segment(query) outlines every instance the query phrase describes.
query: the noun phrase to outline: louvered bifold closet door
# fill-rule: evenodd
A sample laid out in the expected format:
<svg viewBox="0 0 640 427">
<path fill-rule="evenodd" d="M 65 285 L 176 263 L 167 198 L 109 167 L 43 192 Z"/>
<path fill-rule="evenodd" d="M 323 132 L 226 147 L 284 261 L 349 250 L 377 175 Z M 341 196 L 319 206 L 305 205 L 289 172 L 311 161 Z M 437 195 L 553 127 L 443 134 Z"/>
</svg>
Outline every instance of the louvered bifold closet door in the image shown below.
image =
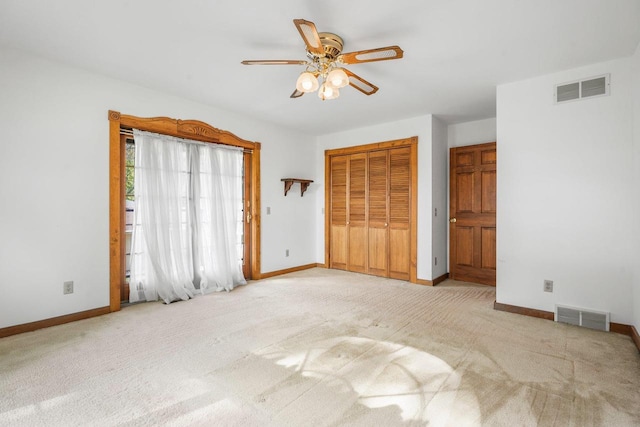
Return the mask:
<svg viewBox="0 0 640 427">
<path fill-rule="evenodd" d="M 388 227 L 389 277 L 404 280 L 409 280 L 410 264 L 410 201 L 411 172 L 410 165 L 411 151 L 409 147 L 389 150 L 389 216 Z"/>
<path fill-rule="evenodd" d="M 368 263 L 368 273 L 375 275 L 388 277 L 388 226 L 389 206 L 388 191 L 389 187 L 388 172 L 388 150 L 369 152 L 368 167 Z"/>
<path fill-rule="evenodd" d="M 331 249 L 330 268 L 341 269 L 347 269 L 347 249 L 348 245 L 347 234 L 347 206 L 348 176 L 347 174 L 349 155 L 331 157 L 331 167 L 330 195 L 331 199 L 330 226 L 330 234 Z"/>
<path fill-rule="evenodd" d="M 416 237 L 417 197 L 417 137 L 408 138 L 325 151 L 325 202 L 329 210 L 325 220 L 325 260 L 328 267 L 417 282 L 417 241 Z"/>
<path fill-rule="evenodd" d="M 350 155 L 348 173 L 348 218 L 347 222 L 348 238 L 348 260 L 347 269 L 351 271 L 365 273 L 367 272 L 367 243 L 366 202 L 367 198 L 366 189 L 367 153 L 364 153 Z"/>
</svg>

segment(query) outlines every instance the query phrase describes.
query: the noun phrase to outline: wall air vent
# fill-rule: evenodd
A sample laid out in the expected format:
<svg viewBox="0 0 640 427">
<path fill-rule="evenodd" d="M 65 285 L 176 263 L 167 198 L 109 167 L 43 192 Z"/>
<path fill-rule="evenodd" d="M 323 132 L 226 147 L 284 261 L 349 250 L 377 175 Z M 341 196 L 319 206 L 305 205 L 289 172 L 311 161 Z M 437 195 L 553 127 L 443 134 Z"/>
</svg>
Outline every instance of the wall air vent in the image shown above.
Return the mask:
<svg viewBox="0 0 640 427">
<path fill-rule="evenodd" d="M 566 323 L 603 331 L 609 331 L 610 327 L 610 314 L 607 312 L 603 312 L 559 305 L 555 306 L 554 320 L 557 322 Z"/>
<path fill-rule="evenodd" d="M 555 86 L 554 94 L 555 104 L 581 99 L 609 95 L 610 83 L 610 74 L 606 74 L 599 76 L 590 78 L 561 84 Z"/>
</svg>

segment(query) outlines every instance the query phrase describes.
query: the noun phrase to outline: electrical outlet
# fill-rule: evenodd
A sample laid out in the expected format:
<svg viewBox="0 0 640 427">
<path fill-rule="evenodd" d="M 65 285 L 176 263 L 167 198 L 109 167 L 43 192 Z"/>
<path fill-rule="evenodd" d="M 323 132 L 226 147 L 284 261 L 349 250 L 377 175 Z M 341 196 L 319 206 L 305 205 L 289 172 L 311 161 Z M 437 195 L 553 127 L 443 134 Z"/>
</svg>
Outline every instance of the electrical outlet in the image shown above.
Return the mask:
<svg viewBox="0 0 640 427">
<path fill-rule="evenodd" d="M 72 294 L 74 291 L 74 282 L 72 281 L 65 281 L 63 284 L 63 294 Z"/>
<path fill-rule="evenodd" d="M 269 215 L 271 214 L 271 207 L 267 207 L 266 210 L 266 214 Z"/>
<path fill-rule="evenodd" d="M 438 264 L 438 260 L 436 256 L 435 259 L 435 263 L 433 264 L 437 265 Z"/>
<path fill-rule="evenodd" d="M 548 292 L 552 293 L 553 291 L 553 286 L 554 282 L 550 280 L 544 280 L 544 286 L 543 288 L 544 292 Z"/>
<path fill-rule="evenodd" d="M 289 249 L 286 249 L 285 254 L 286 257 L 289 257 Z"/>
<path fill-rule="evenodd" d="M 435 213 L 434 211 L 434 216 L 437 217 L 438 213 L 438 212 L 437 208 L 434 209 Z"/>
</svg>

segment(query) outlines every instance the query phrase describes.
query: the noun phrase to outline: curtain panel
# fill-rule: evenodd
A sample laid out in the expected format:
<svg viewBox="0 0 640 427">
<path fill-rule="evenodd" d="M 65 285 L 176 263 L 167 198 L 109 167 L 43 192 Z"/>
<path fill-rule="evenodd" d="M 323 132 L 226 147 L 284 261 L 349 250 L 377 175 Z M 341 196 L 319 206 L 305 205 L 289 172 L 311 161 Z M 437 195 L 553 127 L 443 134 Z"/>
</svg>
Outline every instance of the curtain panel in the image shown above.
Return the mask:
<svg viewBox="0 0 640 427">
<path fill-rule="evenodd" d="M 238 148 L 209 144 L 141 131 L 134 129 L 135 153 L 135 173 L 134 184 L 135 206 L 130 279 L 130 302 L 160 300 L 166 303 L 192 298 L 195 294 L 232 289 L 237 285 L 246 283 L 242 271 L 243 152 Z"/>
</svg>

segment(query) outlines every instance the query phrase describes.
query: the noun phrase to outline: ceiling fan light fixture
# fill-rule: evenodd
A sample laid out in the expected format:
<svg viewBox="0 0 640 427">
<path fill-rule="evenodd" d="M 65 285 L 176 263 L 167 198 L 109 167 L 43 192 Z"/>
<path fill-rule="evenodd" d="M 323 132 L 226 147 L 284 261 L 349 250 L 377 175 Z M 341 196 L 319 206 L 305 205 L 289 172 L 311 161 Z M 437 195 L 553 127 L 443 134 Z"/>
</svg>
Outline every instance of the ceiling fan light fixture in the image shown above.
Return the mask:
<svg viewBox="0 0 640 427">
<path fill-rule="evenodd" d="M 323 100 L 329 100 L 337 98 L 339 95 L 339 90 L 336 88 L 331 87 L 328 83 L 323 83 L 318 92 L 318 97 Z"/>
<path fill-rule="evenodd" d="M 296 85 L 296 89 L 301 92 L 307 93 L 308 92 L 312 92 L 318 89 L 319 85 L 318 79 L 316 77 L 313 73 L 306 71 L 301 73 L 297 80 Z"/>
<path fill-rule="evenodd" d="M 349 80 L 348 76 L 345 71 L 341 68 L 335 68 L 331 71 L 330 71 L 326 79 L 328 84 L 333 88 L 338 89 L 346 86 L 349 84 Z"/>
<path fill-rule="evenodd" d="M 378 92 L 378 88 L 342 66 L 376 61 L 395 60 L 403 57 L 403 50 L 397 45 L 365 50 L 343 53 L 344 42 L 342 38 L 334 33 L 318 32 L 313 22 L 302 19 L 294 19 L 293 21 L 306 46 L 306 60 L 245 60 L 240 63 L 247 65 L 306 65 L 306 70 L 299 75 L 296 82 L 296 88 L 289 98 L 299 98 L 306 93 L 318 91 L 319 98 L 323 100 L 339 98 L 339 89 L 350 85 L 367 96 Z"/>
</svg>

